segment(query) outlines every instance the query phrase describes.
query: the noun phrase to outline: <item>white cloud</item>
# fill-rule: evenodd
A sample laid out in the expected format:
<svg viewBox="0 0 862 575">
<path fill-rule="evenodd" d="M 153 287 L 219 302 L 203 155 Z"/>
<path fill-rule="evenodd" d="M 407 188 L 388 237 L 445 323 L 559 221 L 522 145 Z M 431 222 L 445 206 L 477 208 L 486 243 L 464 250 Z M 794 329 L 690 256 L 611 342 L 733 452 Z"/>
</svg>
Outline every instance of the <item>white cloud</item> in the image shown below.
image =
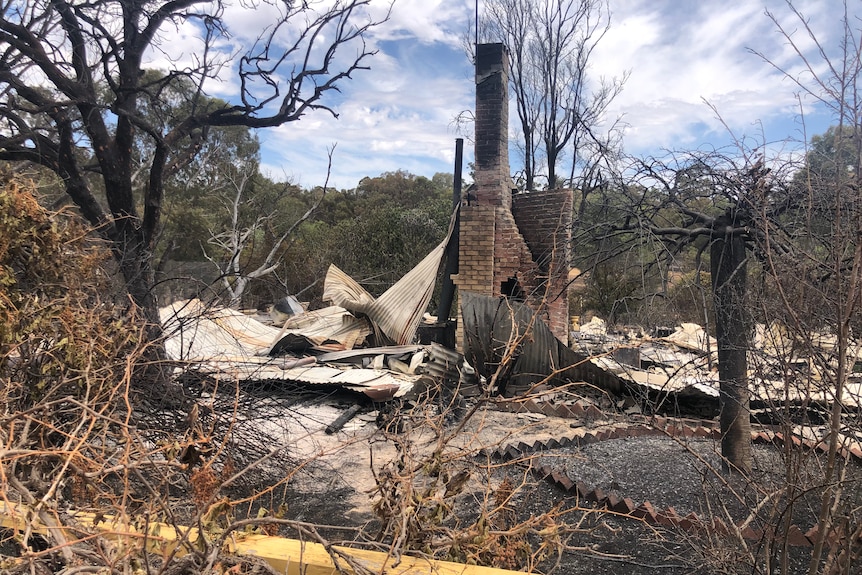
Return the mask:
<svg viewBox="0 0 862 575">
<path fill-rule="evenodd" d="M 374 31 L 374 37 L 379 40 L 405 40 L 416 41 L 427 44 L 432 43 L 442 43 L 456 46 L 460 44 L 462 36 L 466 31 L 473 17 L 473 2 L 466 0 L 397 0 L 392 6 L 390 17 L 386 25 Z M 383 8 L 391 5 L 391 0 L 375 0 L 374 5 L 381 15 Z"/>
<path fill-rule="evenodd" d="M 769 8 L 807 54 L 815 46 L 782 0 L 727 2 L 723 0 L 610 0 L 612 26 L 592 56 L 591 74 L 610 78 L 631 71 L 624 89 L 609 111 L 609 121 L 621 114 L 628 125 L 625 141 L 627 151 L 643 155 L 664 148 L 694 148 L 728 141 L 727 127 L 716 117 L 716 111 L 734 134 L 772 140 L 799 135 L 797 85 L 750 50 L 757 50 L 795 77 L 808 79 L 796 54 L 763 11 Z M 450 171 L 456 134 L 452 122 L 457 114 L 474 106 L 472 67 L 460 45 L 473 16 L 473 0 L 397 0 L 387 22 L 369 31 L 369 47 L 379 52 L 367 61 L 372 69 L 355 71 L 353 78 L 340 83 L 342 94 L 330 93 L 322 100 L 340 115 L 337 121 L 324 111 L 310 113 L 300 121 L 261 132 L 265 167 L 275 177 L 287 176 L 306 186 L 321 185 L 326 172 L 327 148 L 337 142 L 332 179 L 337 187 L 352 188 L 363 176 L 374 176 L 384 171 L 406 169 L 427 177 L 438 171 Z M 234 33 L 224 44 L 227 51 L 254 40 L 275 17 L 265 10 L 240 10 L 238 1 L 224 13 Z M 797 5 L 828 50 L 835 48 L 839 0 L 796 0 Z M 186 24 L 165 32 L 171 54 L 153 54 L 164 62 L 174 59 L 184 65 L 200 54 L 199 30 Z M 813 126 L 808 135 L 824 130 L 829 116 L 807 99 L 803 108 Z M 225 73 L 221 82 L 208 85 L 212 95 L 235 98 L 239 89 L 233 76 Z M 389 0 L 372 0 L 371 17 L 380 19 L 389 7 Z"/>
<path fill-rule="evenodd" d="M 375 67 L 354 84 L 345 84 L 345 99 L 337 107 L 338 119 L 318 112 L 292 124 L 261 132 L 261 138 L 267 151 L 267 167 L 275 178 L 283 172 L 307 187 L 322 184 L 325 175 L 328 147 L 337 144 L 334 161 L 334 184 L 340 188 L 352 188 L 363 177 L 401 169 L 429 177 L 439 171 L 452 171 L 455 132 L 451 122 L 459 112 L 472 105 L 472 81 L 468 79 L 459 80 L 412 73 L 410 68 L 384 64 L 379 71 Z"/>
<path fill-rule="evenodd" d="M 331 102 L 339 116 L 336 120 L 326 113 L 315 112 L 292 124 L 261 132 L 265 155 L 265 166 L 274 178 L 285 174 L 305 187 L 322 184 L 326 174 L 327 149 L 337 143 L 333 163 L 333 183 L 340 188 L 352 188 L 363 177 L 401 169 L 429 177 L 439 171 L 451 171 L 454 158 L 454 139 L 458 136 L 452 124 L 455 117 L 464 110 L 472 108 L 474 100 L 472 66 L 463 52 L 457 34 L 446 32 L 446 25 L 452 22 L 452 8 L 407 1 L 397 3 L 391 20 L 374 31 L 379 51 L 369 62 L 371 70 L 357 72 L 352 79 L 342 84 L 343 96 Z M 443 19 L 429 24 L 432 15 Z M 418 8 L 418 12 L 409 12 L 410 7 Z M 407 35 L 421 33 L 421 38 Z"/>
<path fill-rule="evenodd" d="M 781 73 L 750 50 L 757 50 L 798 75 L 798 59 L 763 11 L 769 7 L 790 30 L 799 29 L 799 22 L 793 18 L 782 1 L 728 3 L 718 0 L 681 3 L 674 1 L 611 0 L 613 27 L 597 49 L 593 70 L 611 76 L 630 70 L 631 76 L 613 107 L 612 114 L 623 114 L 630 127 L 625 140 L 627 151 L 643 154 L 660 147 L 692 146 L 727 137 L 726 129 L 716 117 L 715 110 L 737 136 L 751 135 L 761 129 L 761 121 L 776 131 L 791 125 L 798 110 L 797 87 Z M 811 22 L 820 37 L 829 42 L 829 27 L 836 14 L 823 9 L 823 2 L 796 2 L 802 12 L 815 17 Z M 797 33 L 802 49 L 811 49 L 811 42 Z M 788 133 L 765 134 L 766 139 L 784 138 Z"/>
</svg>

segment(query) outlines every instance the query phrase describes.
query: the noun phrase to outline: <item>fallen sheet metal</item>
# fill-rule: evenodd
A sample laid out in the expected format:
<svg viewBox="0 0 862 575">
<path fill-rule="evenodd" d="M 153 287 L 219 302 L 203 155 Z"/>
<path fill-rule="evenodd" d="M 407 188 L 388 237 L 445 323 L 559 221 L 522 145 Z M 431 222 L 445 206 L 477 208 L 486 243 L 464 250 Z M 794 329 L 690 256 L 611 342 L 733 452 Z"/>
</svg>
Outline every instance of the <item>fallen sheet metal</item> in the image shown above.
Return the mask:
<svg viewBox="0 0 862 575">
<path fill-rule="evenodd" d="M 254 356 L 261 351 L 269 348 L 279 331 L 235 310 L 208 306 L 198 299 L 175 302 L 160 309 L 160 317 L 166 338 L 165 345 L 168 356 L 175 361 L 186 361 L 212 360 L 221 358 Z"/>
<path fill-rule="evenodd" d="M 386 370 L 348 366 L 311 365 L 282 367 L 278 359 L 259 357 L 245 359 L 237 358 L 194 362 L 186 367 L 201 373 L 207 373 L 229 381 L 288 381 L 321 386 L 334 386 L 363 393 L 376 401 L 382 401 L 403 396 L 409 392 L 417 382 L 422 379 L 422 375 L 408 375 Z"/>
<path fill-rule="evenodd" d="M 521 395 L 542 382 L 556 386 L 572 381 L 583 381 L 609 391 L 617 392 L 621 390 L 621 382 L 617 376 L 591 363 L 588 357 L 569 348 L 557 339 L 550 330 L 526 305 L 500 297 L 492 297 L 462 291 L 460 295 L 462 317 L 464 325 L 465 357 L 487 381 L 495 380 L 500 391 L 507 396 Z"/>
<path fill-rule="evenodd" d="M 367 318 L 358 318 L 345 309 L 337 306 L 331 306 L 319 310 L 311 311 L 287 319 L 279 331 L 277 338 L 271 341 L 266 353 L 270 355 L 278 355 L 293 351 L 304 352 L 313 347 L 322 348 L 326 346 L 328 351 L 341 350 L 349 350 L 364 343 L 368 337 L 374 333 L 373 328 Z"/>
<path fill-rule="evenodd" d="M 592 357 L 590 361 L 602 369 L 614 374 L 622 380 L 637 387 L 654 392 L 673 394 L 683 397 L 701 398 L 709 400 L 717 400 L 719 395 L 717 371 L 700 368 L 697 364 L 671 359 L 671 363 L 651 366 L 648 370 L 621 363 L 608 354 Z M 662 354 L 665 358 L 670 354 Z"/>
<path fill-rule="evenodd" d="M 419 357 L 414 358 L 406 363 L 395 358 L 388 358 L 389 370 L 381 369 L 387 361 L 385 352 L 372 363 L 372 368 L 338 367 L 299 364 L 295 361 L 284 362 L 266 357 L 294 351 L 346 351 L 364 343 L 369 335 L 382 333 L 386 339 L 399 345 L 411 343 L 433 292 L 439 265 L 452 232 L 453 215 L 446 238 L 414 268 L 377 299 L 334 265 L 330 267 L 325 281 L 323 299 L 335 304 L 329 308 L 292 315 L 280 328 L 268 326 L 232 309 L 208 307 L 198 300 L 177 302 L 160 310 L 167 354 L 175 361 L 185 363 L 185 367 L 242 381 L 255 380 L 291 380 L 310 384 L 335 385 L 364 392 L 375 399 L 385 399 L 405 395 L 422 376 L 415 374 Z"/>
<path fill-rule="evenodd" d="M 423 376 L 398 373 L 390 370 L 321 365 L 312 357 L 302 360 L 268 357 L 266 353 L 281 330 L 264 324 L 235 310 L 208 307 L 197 299 L 175 303 L 160 310 L 166 338 L 165 347 L 169 357 L 182 366 L 181 369 L 205 373 L 229 381 L 258 381 L 275 380 L 299 382 L 312 385 L 330 385 L 361 392 L 376 400 L 384 400 L 405 395 Z"/>
<path fill-rule="evenodd" d="M 160 309 L 160 317 L 164 331 L 170 337 L 166 342 L 170 356 L 185 359 L 211 358 L 223 353 L 233 354 L 239 345 L 248 354 L 266 354 L 287 334 L 306 342 L 305 347 L 320 346 L 329 341 L 340 349 L 349 349 L 362 342 L 373 332 L 366 320 L 354 316 L 345 309 L 334 306 L 306 313 L 288 320 L 282 329 L 264 324 L 236 310 L 208 305 L 196 299 L 179 301 Z M 198 322 L 202 319 L 220 326 L 220 330 L 208 329 L 198 333 L 201 326 L 212 327 L 208 324 Z"/>
<path fill-rule="evenodd" d="M 395 345 L 403 345 L 412 343 L 419 324 L 431 298 L 436 280 L 439 266 L 452 233 L 456 215 L 453 213 L 447 235 L 424 259 L 384 293 L 376 299 L 354 280 L 334 265 L 329 267 L 324 286 L 323 299 L 352 312 L 366 315 Z"/>
<path fill-rule="evenodd" d="M 717 340 L 707 334 L 705 330 L 699 325 L 691 323 L 682 323 L 673 333 L 661 339 L 668 342 L 672 343 L 681 348 L 706 353 L 717 353 Z"/>
<path fill-rule="evenodd" d="M 593 331 L 585 335 L 590 342 L 591 361 L 602 369 L 615 374 L 624 382 L 650 392 L 666 393 L 682 398 L 700 399 L 717 402 L 719 395 L 719 380 L 717 368 L 717 343 L 697 324 L 682 324 L 670 335 L 657 338 L 644 337 L 640 338 L 620 337 L 605 333 L 598 339 Z M 810 359 L 792 357 L 793 347 L 780 329 L 774 326 L 758 326 L 754 343 L 749 359 L 749 383 L 752 405 L 780 407 L 785 400 L 795 405 L 811 404 L 828 405 L 835 401 L 834 386 L 830 385 L 831 377 L 812 364 Z M 862 380 L 852 375 L 844 386 L 842 404 L 851 409 L 862 409 Z M 640 367 L 617 361 L 613 352 L 620 347 L 634 347 L 640 351 Z M 829 337 L 821 337 L 816 340 L 820 349 L 828 353 Z M 854 343 L 850 350 L 858 349 L 858 345 Z"/>
</svg>

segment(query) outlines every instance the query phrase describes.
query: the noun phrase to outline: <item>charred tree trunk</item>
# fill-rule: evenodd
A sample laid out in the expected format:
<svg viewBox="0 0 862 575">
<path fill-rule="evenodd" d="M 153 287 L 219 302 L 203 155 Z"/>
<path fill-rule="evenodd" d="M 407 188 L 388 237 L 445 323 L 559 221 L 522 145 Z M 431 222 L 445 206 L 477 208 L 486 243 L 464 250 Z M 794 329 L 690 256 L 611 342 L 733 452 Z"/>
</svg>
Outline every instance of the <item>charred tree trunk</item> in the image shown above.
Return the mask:
<svg viewBox="0 0 862 575">
<path fill-rule="evenodd" d="M 176 409 L 183 408 L 187 402 L 181 387 L 174 383 L 172 375 L 173 366 L 168 360 L 163 339 L 163 331 L 159 314 L 159 305 L 154 289 L 155 285 L 153 261 L 150 243 L 146 240 L 143 230 L 130 219 L 126 217 L 117 227 L 118 235 L 113 238 L 114 250 L 130 299 L 136 308 L 135 312 L 143 320 L 146 345 L 143 356 L 134 366 L 133 390 L 138 397 L 157 409 Z"/>
<path fill-rule="evenodd" d="M 226 20 L 220 6 L 206 17 L 207 32 L 201 36 L 202 52 L 215 56 L 202 58 L 194 66 L 148 72 L 144 56 L 168 42 L 164 33 L 178 22 L 203 18 L 199 0 L 150 2 L 142 0 L 81 2 L 34 0 L 4 5 L 0 12 L 0 93 L 4 94 L 0 111 L 0 161 L 35 163 L 55 173 L 89 222 L 109 241 L 137 313 L 145 322 L 150 355 L 143 364 L 155 366 L 155 382 L 168 393 L 172 389 L 166 364 L 154 287 L 152 247 L 161 219 L 165 183 L 197 156 L 211 128 L 269 128 L 296 121 L 312 110 L 325 110 L 337 116 L 324 96 L 340 88 L 353 72 L 367 68 L 366 59 L 376 54 L 364 42 L 369 31 L 389 19 L 388 11 L 380 20 L 367 18 L 366 7 L 371 0 L 346 0 L 321 9 L 305 1 L 283 11 L 253 43 L 235 46 L 237 56 L 255 64 L 236 69 L 238 90 L 230 105 L 207 98 L 205 86 L 220 65 L 217 42 L 221 33 L 228 34 L 236 22 Z M 256 87 L 266 84 L 268 106 L 261 105 Z M 160 400 L 166 395 L 145 385 L 143 395 Z M 358 48 L 352 57 L 340 57 L 354 44 Z M 283 42 L 288 29 L 287 49 L 272 53 Z M 104 201 L 96 198 L 95 189 L 104 192 Z"/>
<path fill-rule="evenodd" d="M 745 241 L 740 235 L 734 234 L 731 219 L 723 216 L 719 221 L 711 244 L 710 253 L 712 284 L 716 321 L 716 335 L 718 347 L 718 361 L 720 385 L 720 424 L 722 436 L 721 449 L 725 460 L 724 469 L 749 473 L 751 468 L 751 447 L 749 397 L 747 371 L 747 353 L 750 337 L 745 311 L 745 305 L 747 270 Z"/>
<path fill-rule="evenodd" d="M 138 230 L 131 229 L 126 231 L 117 243 L 116 249 L 123 278 L 131 299 L 139 307 L 148 323 L 159 325 L 158 308 L 158 303 L 153 289 L 154 285 L 154 272 L 151 255 Z"/>
</svg>

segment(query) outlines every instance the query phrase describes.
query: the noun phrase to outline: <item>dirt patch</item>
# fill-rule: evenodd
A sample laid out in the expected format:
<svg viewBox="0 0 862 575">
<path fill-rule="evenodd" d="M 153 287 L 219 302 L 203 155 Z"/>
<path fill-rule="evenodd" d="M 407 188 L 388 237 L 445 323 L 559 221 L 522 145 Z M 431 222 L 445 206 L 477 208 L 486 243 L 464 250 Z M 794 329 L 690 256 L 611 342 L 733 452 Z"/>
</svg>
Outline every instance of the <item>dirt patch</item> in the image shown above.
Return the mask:
<svg viewBox="0 0 862 575">
<path fill-rule="evenodd" d="M 353 402 L 350 397 L 335 397 L 296 402 L 280 417 L 269 416 L 258 426 L 286 448 L 299 471 L 292 477 L 285 495 L 289 518 L 310 523 L 345 526 L 349 530 L 323 530 L 333 541 L 371 543 L 379 536 L 382 522 L 374 510 L 381 470 L 390 465 L 402 469 L 427 469 L 431 455 L 437 452 L 444 472 L 453 476 L 463 470 L 468 478 L 460 495 L 446 502 L 453 507 L 442 525 L 449 529 L 468 528 L 506 480 L 518 488 L 508 504 L 517 522 L 554 510 L 568 526 L 561 554 L 548 554 L 540 563 L 541 570 L 565 573 L 626 572 L 635 575 L 650 573 L 712 573 L 719 566 L 734 565 L 739 572 L 763 568 L 759 542 L 737 540 L 731 535 L 668 527 L 609 512 L 532 474 L 530 469 L 547 464 L 577 481 L 641 502 L 648 500 L 657 508 L 673 507 L 681 516 L 692 511 L 705 518 L 719 517 L 740 522 L 757 510 L 752 527 L 765 528 L 788 515 L 805 530 L 811 526 L 820 490 L 799 491 L 791 509 L 775 491 L 786 483 L 787 454 L 773 446 L 754 445 L 754 471 L 750 480 L 722 475 L 718 443 L 710 439 L 674 439 L 666 436 L 632 437 L 600 441 L 574 447 L 540 450 L 506 462 L 494 455 L 509 446 L 531 446 L 613 423 L 625 426 L 625 416 L 610 414 L 604 419 L 568 419 L 529 413 L 512 413 L 466 403 L 461 415 L 472 414 L 467 420 L 451 417 L 451 406 L 401 406 L 410 416 L 399 422 L 399 431 L 381 431 L 379 406 L 370 405 L 337 433 L 327 434 L 325 428 Z M 800 488 L 822 478 L 822 458 L 814 451 L 797 450 L 789 455 Z M 862 475 L 857 464 L 848 465 L 845 486 L 846 505 L 862 505 Z M 807 570 L 808 547 L 794 547 L 789 550 L 791 573 Z M 527 534 L 523 540 L 538 545 L 538 538 Z"/>
</svg>

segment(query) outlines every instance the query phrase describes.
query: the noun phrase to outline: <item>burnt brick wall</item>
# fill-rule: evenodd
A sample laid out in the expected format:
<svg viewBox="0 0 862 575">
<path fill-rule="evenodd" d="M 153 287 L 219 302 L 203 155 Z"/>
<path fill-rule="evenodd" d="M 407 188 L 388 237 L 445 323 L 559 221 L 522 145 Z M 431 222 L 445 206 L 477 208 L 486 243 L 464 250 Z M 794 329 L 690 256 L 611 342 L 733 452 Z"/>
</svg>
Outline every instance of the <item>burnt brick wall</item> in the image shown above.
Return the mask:
<svg viewBox="0 0 862 575">
<path fill-rule="evenodd" d="M 503 44 L 482 44 L 477 47 L 476 79 L 475 200 L 461 208 L 459 255 L 459 273 L 452 278 L 458 289 L 493 296 L 503 295 L 506 290 L 517 291 L 562 342 L 568 341 L 568 305 L 564 286 L 568 270 L 569 222 L 560 227 L 562 213 L 571 215 L 571 192 L 562 190 L 513 196 L 508 156 L 508 55 Z M 463 343 L 463 332 L 459 321 L 456 340 Z M 562 248 L 560 259 L 553 257 L 555 245 Z"/>
<path fill-rule="evenodd" d="M 469 206 L 461 205 L 460 222 L 459 255 L 459 273 L 451 277 L 459 291 L 467 291 L 487 295 L 493 295 L 494 275 L 494 243 L 496 223 L 496 209 L 489 205 L 481 206 L 477 205 Z M 460 318 L 460 302 L 457 306 L 459 320 L 456 327 L 456 346 L 463 351 L 463 322 Z"/>
<path fill-rule="evenodd" d="M 497 208 L 497 225 L 495 230 L 494 287 L 494 295 L 508 295 L 503 293 L 502 287 L 504 282 L 514 279 L 526 296 L 525 302 L 530 304 L 535 293 L 537 285 L 536 280 L 539 272 L 528 246 L 520 232 L 511 211 L 504 208 Z"/>
<path fill-rule="evenodd" d="M 572 191 L 567 189 L 517 193 L 513 198 L 512 213 L 522 235 L 533 253 L 536 262 L 544 272 L 553 267 L 555 272 L 568 262 L 568 254 L 571 235 Z"/>
<path fill-rule="evenodd" d="M 496 222 L 496 209 L 492 206 L 462 206 L 460 218 L 459 265 L 459 273 L 451 277 L 459 289 L 486 295 L 495 295 L 493 290 L 494 278 L 494 245 Z"/>
<path fill-rule="evenodd" d="M 546 322 L 553 333 L 563 341 L 568 341 L 568 307 L 567 286 L 570 256 L 571 228 L 571 217 L 573 201 L 572 191 L 564 189 L 516 194 L 513 198 L 512 213 L 520 231 L 531 251 L 535 262 L 539 270 L 537 297 L 541 294 Z"/>
</svg>

